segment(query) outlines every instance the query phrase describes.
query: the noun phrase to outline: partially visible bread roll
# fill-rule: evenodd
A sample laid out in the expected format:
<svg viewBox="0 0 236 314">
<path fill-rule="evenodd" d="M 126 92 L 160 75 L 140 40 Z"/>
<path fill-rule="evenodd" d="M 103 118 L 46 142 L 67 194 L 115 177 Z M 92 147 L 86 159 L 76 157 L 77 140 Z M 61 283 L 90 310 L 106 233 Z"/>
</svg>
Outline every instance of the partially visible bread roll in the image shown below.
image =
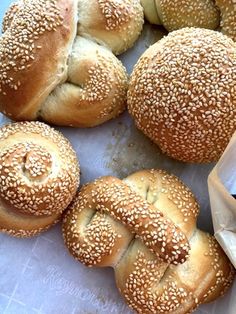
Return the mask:
<svg viewBox="0 0 236 314">
<path fill-rule="evenodd" d="M 42 123 L 38 122 L 24 122 L 6 125 L 0 129 L 0 230 L 14 236 L 25 237 L 31 236 L 47 229 L 58 220 L 64 209 L 68 206 L 76 192 L 79 182 L 79 168 L 75 152 L 68 141 L 62 134 Z"/>
<path fill-rule="evenodd" d="M 70 56 L 68 60 L 68 78 L 66 82 L 57 86 L 51 94 L 47 98 L 42 105 L 40 112 L 40 117 L 45 121 L 59 125 L 68 125 L 76 127 L 90 127 L 98 125 L 118 115 L 123 112 L 126 106 L 126 96 L 128 84 L 126 71 L 121 62 L 106 48 L 97 44 L 90 40 L 77 36 L 74 42 Z"/>
<path fill-rule="evenodd" d="M 152 24 L 161 25 L 162 25 L 162 23 L 158 14 L 156 5 L 155 0 L 141 0 L 141 3 L 143 7 L 144 11 L 145 18 Z"/>
<path fill-rule="evenodd" d="M 5 15 L 3 23 L 3 34 L 0 40 L 0 111 L 12 119 L 17 121 L 32 120 L 42 120 L 53 124 L 78 127 L 91 127 L 102 123 L 120 114 L 126 108 L 127 74 L 121 63 L 110 50 L 120 53 L 132 46 L 139 35 L 143 24 L 143 12 L 139 0 L 127 0 L 123 1 L 115 0 L 106 1 L 96 0 L 92 1 L 70 0 L 28 0 L 19 1 L 11 6 Z M 86 39 L 76 35 L 81 35 L 87 37 Z"/>
<path fill-rule="evenodd" d="M 215 29 L 219 26 L 220 20 L 220 13 L 213 0 L 155 0 L 158 14 L 165 28 L 169 31 L 171 31 L 186 27 L 198 27 L 210 29 Z"/>
<path fill-rule="evenodd" d="M 163 152 L 176 159 L 187 162 L 209 162 L 218 160 L 236 129 L 236 44 L 229 38 L 219 32 L 197 28 L 186 28 L 171 33 L 166 37 L 149 48 L 138 61 L 131 76 L 128 94 L 128 108 L 138 128 L 160 147 Z"/>
<path fill-rule="evenodd" d="M 230 37 L 235 41 L 236 41 L 236 4 L 235 0 L 216 0 L 216 4 L 219 8 L 221 12 L 221 22 L 220 27 L 221 25 L 221 31 L 226 35 Z"/>
<path fill-rule="evenodd" d="M 145 16 L 150 23 L 163 25 L 168 31 L 171 31 L 187 27 L 198 27 L 211 29 L 215 29 L 219 26 L 220 22 L 220 14 L 219 10 L 215 4 L 214 0 L 142 0 Z"/>
<path fill-rule="evenodd" d="M 143 19 L 143 10 L 139 0 L 88 0 L 78 0 L 78 35 L 94 39 L 98 42 L 110 48 L 114 54 L 120 54 L 132 46 L 141 32 L 144 20 Z"/>
<path fill-rule="evenodd" d="M 169 314 L 188 314 L 195 310 L 200 304 L 210 302 L 222 295 L 226 292 L 234 280 L 235 272 L 233 267 L 214 237 L 196 228 L 196 223 L 199 207 L 193 194 L 178 178 L 163 171 L 157 170 L 144 170 L 133 174 L 122 181 L 116 178 L 104 177 L 86 185 L 77 195 L 65 214 L 63 225 L 63 234 L 65 242 L 73 256 L 87 266 L 112 266 L 115 272 L 117 287 L 127 302 L 137 313 L 144 314 L 162 313 Z M 189 240 L 190 248 L 189 255 L 186 261 L 179 258 L 185 241 L 181 235 L 180 230 L 184 233 Z M 160 248 L 163 254 L 157 254 Z M 175 256 L 174 261 L 170 256 Z"/>
</svg>

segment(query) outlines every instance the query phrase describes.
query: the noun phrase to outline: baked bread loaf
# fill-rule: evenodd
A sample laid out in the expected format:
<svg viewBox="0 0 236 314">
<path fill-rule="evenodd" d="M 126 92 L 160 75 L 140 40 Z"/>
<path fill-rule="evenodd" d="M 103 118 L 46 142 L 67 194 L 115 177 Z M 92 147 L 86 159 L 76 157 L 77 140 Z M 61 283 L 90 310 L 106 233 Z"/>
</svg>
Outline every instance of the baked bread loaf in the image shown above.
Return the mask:
<svg viewBox="0 0 236 314">
<path fill-rule="evenodd" d="M 144 170 L 131 175 L 122 181 L 112 177 L 104 177 L 84 186 L 77 195 L 64 216 L 63 225 L 63 233 L 66 245 L 73 256 L 87 266 L 112 266 L 115 271 L 117 286 L 129 305 L 138 313 L 147 314 L 155 313 L 182 314 L 190 313 L 202 303 L 209 302 L 224 294 L 233 281 L 235 273 L 233 267 L 213 236 L 196 229 L 196 219 L 199 208 L 194 196 L 186 186 L 174 176 L 159 170 Z M 186 236 L 189 240 L 190 250 L 187 258 L 188 248 Z"/>
<path fill-rule="evenodd" d="M 235 41 L 236 41 L 236 2 L 233 0 L 216 0 L 216 3 L 219 8 L 220 8 L 221 14 L 221 31 L 226 35 L 230 37 Z"/>
<path fill-rule="evenodd" d="M 63 210 L 68 206 L 75 194 L 79 183 L 79 168 L 75 152 L 65 137 L 59 132 L 40 122 L 20 122 L 3 126 L 0 130 L 0 231 L 5 232 L 11 235 L 21 237 L 27 237 L 35 235 L 47 229 L 52 225 L 57 222 Z"/>
<path fill-rule="evenodd" d="M 168 31 L 171 31 L 187 27 L 198 27 L 211 29 L 215 29 L 219 26 L 220 22 L 220 14 L 219 10 L 215 4 L 214 0 L 141 0 L 143 6 L 146 19 L 151 23 L 159 25 L 163 25 Z"/>
<path fill-rule="evenodd" d="M 91 1 L 79 0 L 24 0 L 13 4 L 5 16 L 3 23 L 3 34 L 0 40 L 0 111 L 15 120 L 35 120 L 39 119 L 59 125 L 64 125 L 89 127 L 97 125 L 116 116 L 124 110 L 126 105 L 127 79 L 126 70 L 111 51 L 118 54 L 131 47 L 141 31 L 143 22 L 143 14 L 142 7 L 138 0 L 126 0 L 121 2 L 116 0 L 105 1 L 101 0 Z M 81 35 L 89 38 L 87 39 L 81 38 Z"/>
<path fill-rule="evenodd" d="M 128 93 L 128 108 L 135 121 L 137 127 L 141 130 L 166 153 L 173 158 L 187 162 L 209 162 L 218 160 L 236 129 L 236 44 L 227 36 L 215 31 L 197 28 L 186 28 L 171 33 L 166 37 L 149 48 L 141 57 L 135 67 L 131 77 Z"/>
</svg>

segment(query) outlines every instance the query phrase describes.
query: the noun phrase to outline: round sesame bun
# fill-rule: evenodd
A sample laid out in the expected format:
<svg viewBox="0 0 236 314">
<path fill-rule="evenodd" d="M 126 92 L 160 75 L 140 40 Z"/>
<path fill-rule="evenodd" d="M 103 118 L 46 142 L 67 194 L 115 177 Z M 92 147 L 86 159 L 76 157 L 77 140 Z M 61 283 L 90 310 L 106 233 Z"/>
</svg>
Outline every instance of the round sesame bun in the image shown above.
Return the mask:
<svg viewBox="0 0 236 314">
<path fill-rule="evenodd" d="M 37 122 L 22 122 L 6 125 L 0 129 L 0 231 L 6 232 L 12 235 L 24 237 L 34 235 L 46 229 L 57 221 L 63 210 L 68 206 L 76 192 L 79 182 L 79 169 L 76 155 L 70 144 L 63 135 L 43 123 Z"/>
<path fill-rule="evenodd" d="M 69 0 L 33 0 L 29 1 L 19 1 L 10 7 L 4 18 L 3 25 L 3 34 L 0 41 L 0 111 L 12 119 L 17 121 L 32 120 L 42 120 L 53 124 L 78 127 L 90 127 L 104 122 L 116 116 L 124 110 L 126 105 L 127 79 L 127 74 L 121 63 L 110 50 L 118 53 L 133 45 L 141 30 L 143 21 L 142 6 L 135 0 L 122 2 L 122 7 L 118 1 L 79 1 Z M 89 40 L 81 38 L 77 34 L 89 37 Z"/>
<path fill-rule="evenodd" d="M 137 126 L 168 155 L 176 159 L 188 162 L 209 162 L 218 160 L 223 152 L 236 128 L 236 83 L 235 79 L 236 67 L 236 45 L 230 38 L 216 31 L 194 28 L 186 28 L 172 33 L 151 47 L 145 52 L 136 65 L 132 74 L 128 94 L 128 110 L 134 118 Z"/>
<path fill-rule="evenodd" d="M 65 242 L 73 256 L 87 266 L 113 266 L 115 273 L 117 286 L 127 302 L 137 313 L 149 314 L 154 313 L 174 313 L 183 314 L 190 313 L 202 303 L 210 302 L 224 294 L 232 283 L 235 275 L 234 268 L 214 238 L 208 234 L 197 229 L 196 223 L 199 207 L 191 191 L 176 177 L 160 170 L 142 170 L 128 177 L 122 181 L 111 177 L 104 177 L 86 185 L 77 195 L 64 217 L 63 226 L 63 234 Z M 181 232 L 189 239 L 190 249 L 187 260 L 177 259 L 183 245 Z M 169 256 L 176 256 L 174 260 Z"/>
<path fill-rule="evenodd" d="M 95 39 L 99 43 L 108 47 L 116 54 L 119 54 L 125 51 L 132 46 L 141 32 L 144 21 L 143 10 L 139 0 L 124 0 L 120 1 L 114 0 L 78 0 L 78 17 L 79 21 L 78 26 L 78 33 L 79 35 Z"/>
<path fill-rule="evenodd" d="M 230 37 L 235 41 L 236 41 L 236 2 L 233 0 L 216 0 L 216 4 L 219 8 L 221 12 L 221 31 L 226 35 Z"/>
<path fill-rule="evenodd" d="M 219 10 L 215 4 L 214 0 L 142 0 L 142 2 L 146 19 L 151 23 L 159 25 L 163 25 L 168 31 L 171 31 L 186 27 L 198 27 L 211 29 L 215 29 L 219 26 L 220 22 L 220 14 Z"/>
</svg>

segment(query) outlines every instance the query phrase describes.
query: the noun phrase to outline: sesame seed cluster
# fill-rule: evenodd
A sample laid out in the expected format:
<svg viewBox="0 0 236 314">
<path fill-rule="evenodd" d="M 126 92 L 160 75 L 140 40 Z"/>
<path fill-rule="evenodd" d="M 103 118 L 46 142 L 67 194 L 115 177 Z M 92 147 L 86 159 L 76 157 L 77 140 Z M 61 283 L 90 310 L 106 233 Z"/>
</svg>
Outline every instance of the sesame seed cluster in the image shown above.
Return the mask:
<svg viewBox="0 0 236 314">
<path fill-rule="evenodd" d="M 196 229 L 196 217 L 198 213 L 199 207 L 191 191 L 176 177 L 160 170 L 144 170 L 133 174 L 122 181 L 112 177 L 104 177 L 86 185 L 82 189 L 77 195 L 64 216 L 63 225 L 63 234 L 65 242 L 72 255 L 78 260 L 88 266 L 112 266 L 115 271 L 117 286 L 127 302 L 137 313 L 147 314 L 156 313 L 178 313 L 182 314 L 191 313 L 202 303 L 211 301 L 224 294 L 232 283 L 235 273 L 233 267 L 214 238 L 206 233 Z M 180 231 L 176 226 L 180 227 L 183 232 L 188 236 L 190 247 L 189 255 L 184 259 L 173 260 L 172 255 L 180 257 L 180 251 L 183 243 L 182 236 L 176 238 L 175 233 Z M 163 242 L 165 251 L 171 242 L 172 253 L 162 255 Z M 158 240 L 160 240 L 160 250 L 154 249 L 159 245 Z M 169 224 L 168 229 L 165 224 Z"/>
<path fill-rule="evenodd" d="M 133 45 L 140 33 L 144 22 L 142 7 L 138 0 L 114 0 L 104 1 L 96 0 L 92 1 L 76 0 L 25 0 L 12 4 L 5 15 L 3 23 L 3 34 L 0 40 L 0 111 L 15 120 L 21 121 L 39 119 L 53 124 L 80 127 L 91 127 L 102 123 L 118 115 L 125 109 L 128 79 L 126 71 L 122 64 L 113 53 L 119 54 Z M 81 66 L 70 61 L 73 54 L 83 55 L 84 49 L 83 45 L 87 47 L 88 52 L 84 62 L 87 73 L 81 72 Z M 71 71 L 77 72 L 79 76 L 83 77 L 87 74 L 86 80 L 80 79 L 83 83 L 75 81 L 71 85 L 69 75 Z M 76 43 L 82 36 L 84 40 L 81 51 L 76 49 Z M 34 76 L 34 80 L 28 79 Z"/>
<path fill-rule="evenodd" d="M 234 0 L 216 0 L 216 5 L 220 8 L 221 14 L 221 21 L 220 25 L 223 33 L 230 37 L 231 38 L 235 41 L 236 41 L 236 30 L 235 32 L 236 24 L 236 1 Z"/>
<path fill-rule="evenodd" d="M 108 215 L 124 224 L 130 231 L 143 241 L 144 244 L 157 256 L 170 263 L 176 264 L 184 262 L 188 254 L 189 248 L 186 236 L 182 233 L 178 227 L 173 224 L 171 220 L 165 218 L 162 213 L 142 199 L 138 194 L 134 192 L 125 184 L 121 180 L 111 177 L 106 177 L 97 180 L 89 185 L 85 186 L 79 194 L 76 203 L 71 205 L 72 215 L 70 210 L 64 220 L 65 227 L 64 231 L 66 242 L 70 244 L 71 252 L 76 255 L 79 260 L 86 264 L 86 261 L 83 260 L 84 252 L 84 246 L 76 241 L 72 244 L 70 240 L 74 232 L 76 233 L 78 229 L 77 223 L 79 223 L 78 212 L 88 209 L 92 209 L 102 213 Z M 109 244 L 109 252 L 111 243 L 100 240 L 98 242 L 102 249 L 98 251 L 105 252 L 103 246 Z M 107 233 L 111 235 L 107 224 L 104 224 L 104 228 L 107 229 Z M 89 228 L 86 228 L 86 240 L 89 235 Z M 99 229 L 102 227 L 102 219 L 100 219 Z M 75 221 L 75 225 L 70 223 Z M 86 241 L 87 246 L 90 243 Z"/>
<path fill-rule="evenodd" d="M 119 1 L 109 0 L 111 1 L 103 0 L 98 0 L 98 3 L 101 10 L 106 20 L 106 29 L 109 30 L 119 29 L 120 28 L 130 20 L 133 14 L 130 14 L 129 10 L 133 10 L 133 5 L 132 1 L 128 0 L 123 1 Z"/>
<path fill-rule="evenodd" d="M 197 27 L 204 28 L 215 29 L 219 26 L 220 22 L 220 14 L 219 10 L 216 6 L 212 0 L 199 0 L 195 1 L 189 0 L 159 0 L 159 5 L 156 10 L 159 12 L 163 25 L 170 31 L 176 30 L 185 27 Z"/>
<path fill-rule="evenodd" d="M 45 216 L 46 225 L 45 227 L 49 228 L 48 219 L 52 216 L 54 222 L 71 201 L 76 192 L 79 182 L 79 169 L 76 155 L 69 142 L 64 138 L 62 134 L 42 123 L 38 122 L 24 122 L 10 124 L 5 126 L 0 129 L 0 198 L 1 206 L 0 215 L 0 230 L 17 235 L 22 233 L 22 229 L 17 230 L 4 227 L 4 215 L 1 211 L 8 211 L 9 215 L 9 225 L 15 225 L 15 220 L 19 219 L 19 226 L 25 214 L 26 221 L 29 220 L 29 228 L 32 219 L 33 228 L 28 230 L 28 235 L 34 234 L 40 232 L 44 227 L 39 224 L 45 223 L 43 219 Z M 39 226 L 35 222 L 38 218 Z"/>
<path fill-rule="evenodd" d="M 78 34 L 87 37 L 96 39 L 96 41 L 108 47 L 116 54 L 120 54 L 132 46 L 141 32 L 144 22 L 143 9 L 139 0 L 92 0 L 88 3 L 83 0 L 80 0 L 78 4 L 79 17 Z"/>
<path fill-rule="evenodd" d="M 228 143 L 236 128 L 236 46 L 234 42 L 222 34 L 209 30 L 193 28 L 188 28 L 170 33 L 167 37 L 150 47 L 143 55 L 136 65 L 132 74 L 128 94 L 128 110 L 134 118 L 137 126 L 168 155 L 176 159 L 189 162 L 208 162 L 218 160 Z"/>
<path fill-rule="evenodd" d="M 235 27 L 236 25 L 236 4 L 235 0 L 195 0 L 141 0 L 144 10 L 145 17 L 151 24 L 162 25 L 169 31 L 176 30 L 187 27 L 197 27 L 215 30 L 219 30 L 235 41 L 236 37 Z"/>
<path fill-rule="evenodd" d="M 39 50 L 43 48 L 34 44 L 40 37 L 47 32 L 55 31 L 58 27 L 62 25 L 63 19 L 56 4 L 56 0 L 48 1 L 49 0 L 31 1 L 24 1 L 24 9 L 19 9 L 17 4 L 13 4 L 10 8 L 9 13 L 5 15 L 3 26 L 4 33 L 0 40 L 0 93 L 7 93 L 1 88 L 5 85 L 17 91 L 21 84 L 20 79 L 19 81 L 15 81 L 13 73 L 26 70 L 30 68 L 36 57 L 38 49 Z M 16 16 L 17 14 L 17 18 L 13 18 Z"/>
</svg>

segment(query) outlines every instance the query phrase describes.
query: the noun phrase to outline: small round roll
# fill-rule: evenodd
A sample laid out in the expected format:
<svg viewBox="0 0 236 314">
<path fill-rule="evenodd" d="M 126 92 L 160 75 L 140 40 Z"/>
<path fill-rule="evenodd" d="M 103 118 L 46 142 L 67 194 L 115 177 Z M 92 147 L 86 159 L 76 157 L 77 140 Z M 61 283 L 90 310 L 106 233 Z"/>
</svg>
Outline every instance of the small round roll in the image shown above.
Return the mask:
<svg viewBox="0 0 236 314">
<path fill-rule="evenodd" d="M 226 35 L 230 37 L 235 41 L 236 41 L 236 2 L 233 0 L 216 0 L 216 4 L 219 8 L 221 12 L 221 31 Z"/>
<path fill-rule="evenodd" d="M 6 125 L 0 129 L 0 231 L 8 233 L 14 236 L 25 237 L 31 236 L 47 229 L 57 221 L 64 209 L 68 206 L 76 192 L 79 182 L 79 167 L 75 152 L 65 137 L 59 132 L 40 122 L 24 122 Z"/>
<path fill-rule="evenodd" d="M 236 129 L 236 45 L 230 38 L 216 31 L 194 28 L 187 28 L 170 33 L 167 37 L 152 46 L 145 52 L 136 65 L 132 74 L 128 94 L 128 110 L 134 118 L 137 126 L 168 155 L 176 159 L 187 162 L 209 162 L 218 160 Z"/>
</svg>

